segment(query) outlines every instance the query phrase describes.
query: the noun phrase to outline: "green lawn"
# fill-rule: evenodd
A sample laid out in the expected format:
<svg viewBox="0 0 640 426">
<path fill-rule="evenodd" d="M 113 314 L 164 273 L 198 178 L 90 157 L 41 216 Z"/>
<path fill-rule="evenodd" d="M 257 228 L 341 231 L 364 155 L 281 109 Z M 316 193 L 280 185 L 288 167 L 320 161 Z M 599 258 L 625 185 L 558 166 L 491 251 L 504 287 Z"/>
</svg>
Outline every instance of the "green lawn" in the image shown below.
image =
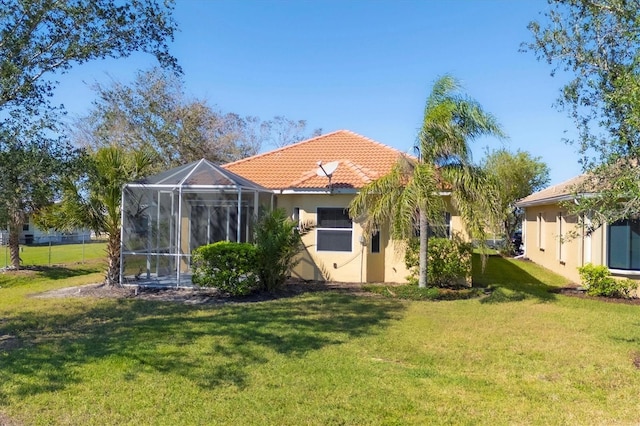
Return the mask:
<svg viewBox="0 0 640 426">
<path fill-rule="evenodd" d="M 137 300 L 39 299 L 28 296 L 42 290 L 100 280 L 99 267 L 78 265 L 49 274 L 43 270 L 26 280 L 7 274 L 0 276 L 0 413 L 24 424 L 133 424 L 137 425 L 266 424 L 282 425 L 383 424 L 633 424 L 640 422 L 640 372 L 633 364 L 640 355 L 640 307 L 567 297 L 547 291 L 566 282 L 530 263 L 490 257 L 485 275 L 475 274 L 475 283 L 495 289 L 490 297 L 459 301 L 416 302 L 324 292 L 271 301 L 220 306 L 190 306 Z"/>
<path fill-rule="evenodd" d="M 32 266 L 53 265 L 87 262 L 97 258 L 105 258 L 106 255 L 105 250 L 106 244 L 103 242 L 88 242 L 84 244 L 47 245 L 29 246 L 24 245 L 20 246 L 22 265 Z M 0 267 L 4 267 L 11 264 L 10 254 L 7 246 L 0 246 Z"/>
</svg>

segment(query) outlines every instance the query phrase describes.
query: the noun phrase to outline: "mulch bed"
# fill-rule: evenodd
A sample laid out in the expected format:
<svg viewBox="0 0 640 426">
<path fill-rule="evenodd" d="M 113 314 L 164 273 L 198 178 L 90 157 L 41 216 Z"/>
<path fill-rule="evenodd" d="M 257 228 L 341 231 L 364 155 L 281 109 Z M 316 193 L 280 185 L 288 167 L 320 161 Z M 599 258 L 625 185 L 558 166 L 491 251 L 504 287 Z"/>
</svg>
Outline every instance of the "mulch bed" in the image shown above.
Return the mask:
<svg viewBox="0 0 640 426">
<path fill-rule="evenodd" d="M 296 280 L 292 279 L 287 281 L 281 290 L 273 293 L 267 292 L 261 292 L 242 297 L 235 297 L 210 289 L 149 287 L 135 286 L 122 287 L 99 284 L 94 284 L 58 289 L 34 295 L 31 297 L 40 298 L 77 297 L 110 298 L 125 298 L 183 303 L 196 305 L 207 304 L 241 303 L 265 301 L 291 297 L 305 293 L 324 291 L 332 291 L 342 293 L 373 296 L 375 294 L 362 290 L 362 283 L 324 282 Z M 553 293 L 585 299 L 597 300 L 609 303 L 618 303 L 634 305 L 640 305 L 640 298 L 628 298 L 630 299 L 588 296 L 584 290 L 575 284 L 553 290 Z"/>
<path fill-rule="evenodd" d="M 596 300 L 604 302 L 613 303 L 617 303 L 635 305 L 640 305 L 640 298 L 635 297 L 626 299 L 624 298 L 602 297 L 591 296 L 587 295 L 585 290 L 576 285 L 572 285 L 556 289 L 551 292 L 555 293 L 578 298 Z"/>
<path fill-rule="evenodd" d="M 198 305 L 207 304 L 237 303 L 256 302 L 291 297 L 304 293 L 332 290 L 336 292 L 352 294 L 370 294 L 362 291 L 362 284 L 358 283 L 320 282 L 313 281 L 309 282 L 298 280 L 289 280 L 279 292 L 261 292 L 242 297 L 235 297 L 210 289 L 170 288 L 132 286 L 128 287 L 109 286 L 102 284 L 93 284 L 59 289 L 37 294 L 32 296 L 36 298 L 81 297 L 106 298 L 128 298 L 135 299 L 174 302 Z"/>
</svg>

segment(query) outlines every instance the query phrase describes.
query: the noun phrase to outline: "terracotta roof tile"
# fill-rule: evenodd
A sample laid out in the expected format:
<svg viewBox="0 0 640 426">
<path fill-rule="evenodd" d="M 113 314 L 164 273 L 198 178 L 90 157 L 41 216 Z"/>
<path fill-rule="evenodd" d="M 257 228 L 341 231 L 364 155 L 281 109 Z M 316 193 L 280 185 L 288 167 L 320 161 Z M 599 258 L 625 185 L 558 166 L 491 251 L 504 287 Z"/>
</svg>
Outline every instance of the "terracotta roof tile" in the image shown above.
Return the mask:
<svg viewBox="0 0 640 426">
<path fill-rule="evenodd" d="M 332 184 L 334 188 L 360 188 L 375 179 L 388 173 L 399 157 L 405 154 L 398 150 L 347 130 L 341 130 L 237 161 L 222 166 L 226 169 L 270 189 L 320 189 L 328 187 L 328 178 L 316 175 L 318 160 L 325 164 L 336 161 L 340 164 L 332 176 Z"/>
</svg>

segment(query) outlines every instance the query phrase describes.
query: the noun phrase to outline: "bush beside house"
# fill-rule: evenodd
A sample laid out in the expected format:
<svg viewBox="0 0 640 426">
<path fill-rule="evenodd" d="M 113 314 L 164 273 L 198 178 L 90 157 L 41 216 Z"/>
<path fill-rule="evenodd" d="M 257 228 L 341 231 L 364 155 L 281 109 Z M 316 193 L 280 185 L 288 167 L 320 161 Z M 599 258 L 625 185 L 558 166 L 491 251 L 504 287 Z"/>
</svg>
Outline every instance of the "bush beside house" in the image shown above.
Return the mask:
<svg viewBox="0 0 640 426">
<path fill-rule="evenodd" d="M 253 244 L 222 241 L 196 248 L 192 253 L 192 267 L 193 271 L 192 282 L 197 285 L 204 287 L 213 287 L 223 292 L 233 295 L 248 295 L 257 288 L 257 249 Z"/>
<path fill-rule="evenodd" d="M 629 298 L 635 289 L 636 291 L 637 283 L 628 279 L 617 279 L 612 276 L 609 269 L 605 266 L 601 265 L 594 265 L 590 263 L 578 268 L 583 287 L 585 288 L 588 295 L 593 296 L 597 296 L 623 298 Z"/>
<path fill-rule="evenodd" d="M 460 238 L 455 237 L 451 239 L 447 238 L 430 238 L 428 247 L 427 282 L 430 287 L 443 287 L 450 288 L 471 287 L 472 261 L 472 244 L 463 242 Z M 410 240 L 405 255 L 405 262 L 412 274 L 406 279 L 412 284 L 418 285 L 418 275 L 419 261 L 418 257 L 419 249 L 419 240 L 416 238 Z"/>
<path fill-rule="evenodd" d="M 223 241 L 199 247 L 193 251 L 192 266 L 193 273 L 192 282 L 197 285 L 205 287 L 213 287 L 235 296 L 247 295 L 257 290 L 276 291 L 280 289 L 289 275 L 289 271 L 296 263 L 294 259 L 301 247 L 301 237 L 297 227 L 297 223 L 289 219 L 283 209 L 277 209 L 265 213 L 257 220 L 255 228 L 255 244 Z"/>
</svg>

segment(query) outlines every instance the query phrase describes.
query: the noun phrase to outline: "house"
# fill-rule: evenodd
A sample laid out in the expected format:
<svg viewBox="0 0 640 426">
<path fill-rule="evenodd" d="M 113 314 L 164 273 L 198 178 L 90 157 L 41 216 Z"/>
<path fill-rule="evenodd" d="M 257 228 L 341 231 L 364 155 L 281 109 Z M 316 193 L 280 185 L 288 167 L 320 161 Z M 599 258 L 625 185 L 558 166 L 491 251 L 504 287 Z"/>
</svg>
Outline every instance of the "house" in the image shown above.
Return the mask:
<svg viewBox="0 0 640 426">
<path fill-rule="evenodd" d="M 84 229 L 78 229 L 68 232 L 64 232 L 52 230 L 43 230 L 35 225 L 31 216 L 28 216 L 23 226 L 19 239 L 20 244 L 27 244 L 25 245 L 53 243 L 58 244 L 75 243 L 92 240 L 92 234 L 90 230 Z M 0 230 L 0 245 L 4 245 L 8 244 L 9 238 L 9 234 L 7 230 Z"/>
<path fill-rule="evenodd" d="M 519 201 L 516 206 L 524 209 L 525 213 L 523 225 L 524 255 L 532 261 L 566 277 L 579 284 L 580 280 L 577 268 L 589 263 L 607 266 L 613 275 L 635 279 L 640 278 L 640 220 L 632 218 L 593 228 L 588 217 L 580 219 L 569 213 L 563 203 L 579 202 L 575 194 L 575 188 L 586 180 L 586 175 L 580 175 L 564 182 L 532 194 Z"/>
<path fill-rule="evenodd" d="M 245 242 L 250 240 L 252 233 L 252 217 L 263 208 L 283 208 L 294 221 L 315 225 L 303 238 L 304 248 L 300 261 L 292 272 L 293 276 L 307 280 L 355 282 L 405 282 L 409 273 L 404 263 L 404 254 L 385 228 L 366 236 L 359 222 L 350 218 L 348 212 L 349 203 L 363 186 L 388 173 L 401 156 L 406 155 L 400 151 L 350 131 L 340 130 L 220 166 L 211 163 L 204 159 L 125 185 L 123 190 L 122 249 L 121 276 L 124 283 L 146 281 L 150 284 L 183 286 L 190 285 L 190 252 L 196 247 L 222 240 Z M 447 233 L 464 231 L 460 219 L 449 208 Z M 450 194 L 443 193 L 446 200 Z"/>
<path fill-rule="evenodd" d="M 407 154 L 350 131 L 340 130 L 224 165 L 223 168 L 252 181 L 272 191 L 275 197 L 275 206 L 285 209 L 295 221 L 314 223 L 315 228 L 304 237 L 305 250 L 302 259 L 293 272 L 295 276 L 310 280 L 332 280 L 350 282 L 405 282 L 408 275 L 404 262 L 404 254 L 390 237 L 387 229 L 381 229 L 373 235 L 365 235 L 360 224 L 349 219 L 348 206 L 360 188 L 389 172 L 400 157 Z M 462 232 L 463 227 L 459 216 L 448 214 L 449 230 Z M 324 167 L 336 168 L 331 171 Z"/>
</svg>

